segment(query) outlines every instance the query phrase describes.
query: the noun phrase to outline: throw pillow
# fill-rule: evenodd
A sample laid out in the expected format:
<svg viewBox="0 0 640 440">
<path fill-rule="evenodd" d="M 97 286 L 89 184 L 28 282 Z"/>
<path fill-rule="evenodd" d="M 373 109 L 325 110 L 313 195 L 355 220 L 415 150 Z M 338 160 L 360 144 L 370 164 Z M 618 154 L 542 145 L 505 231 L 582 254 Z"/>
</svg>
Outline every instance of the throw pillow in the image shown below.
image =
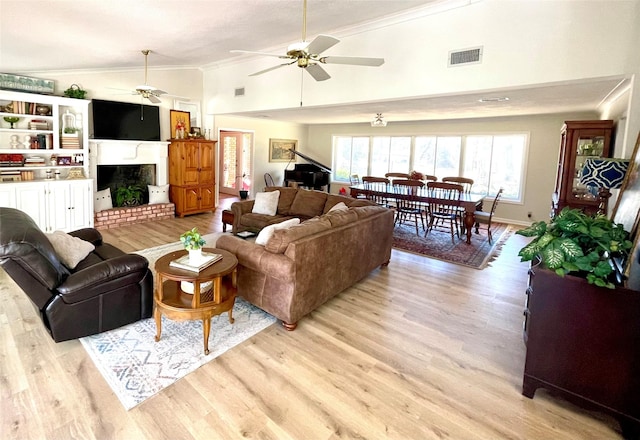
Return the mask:
<svg viewBox="0 0 640 440">
<path fill-rule="evenodd" d="M 110 188 L 106 188 L 106 189 L 99 191 L 95 193 L 94 206 L 94 211 L 97 212 L 113 208 Z"/>
<path fill-rule="evenodd" d="M 327 212 L 339 211 L 344 210 L 348 210 L 348 208 L 344 202 L 340 202 L 336 204 Z"/>
<path fill-rule="evenodd" d="M 280 192 L 278 191 L 271 191 L 269 192 L 265 192 L 257 193 L 255 199 L 254 205 L 252 209 L 252 213 L 270 215 L 276 215 L 277 211 L 278 203 Z"/>
<path fill-rule="evenodd" d="M 303 216 L 309 218 L 323 214 L 324 208 L 327 198 L 327 193 L 313 190 L 309 190 L 299 189 L 289 211 L 290 215 Z"/>
<path fill-rule="evenodd" d="M 273 235 L 276 230 L 281 229 L 287 229 L 295 225 L 300 224 L 300 218 L 294 218 L 285 221 L 267 226 L 261 230 L 256 238 L 255 242 L 256 244 L 264 246 L 269 240 Z"/>
<path fill-rule="evenodd" d="M 96 248 L 92 243 L 70 235 L 62 231 L 56 231 L 46 235 L 63 264 L 69 269 L 73 269 Z"/>
<path fill-rule="evenodd" d="M 155 204 L 170 203 L 169 198 L 169 184 L 158 186 L 148 185 L 149 197 L 149 204 Z"/>
</svg>

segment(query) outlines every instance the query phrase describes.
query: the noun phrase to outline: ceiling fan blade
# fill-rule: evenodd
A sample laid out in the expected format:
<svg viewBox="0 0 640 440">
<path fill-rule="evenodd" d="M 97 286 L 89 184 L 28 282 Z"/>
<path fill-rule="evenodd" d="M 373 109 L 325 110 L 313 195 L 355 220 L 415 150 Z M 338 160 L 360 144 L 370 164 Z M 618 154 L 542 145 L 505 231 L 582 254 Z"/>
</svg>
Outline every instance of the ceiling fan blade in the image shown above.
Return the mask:
<svg viewBox="0 0 640 440">
<path fill-rule="evenodd" d="M 278 65 L 259 71 L 249 75 L 250 76 L 256 76 L 275 70 L 284 66 L 287 66 L 292 64 L 296 61 L 295 60 L 289 63 L 286 63 Z"/>
<path fill-rule="evenodd" d="M 153 103 L 161 103 L 162 101 L 156 96 L 152 94 L 149 94 L 147 97 L 147 99 Z"/>
<path fill-rule="evenodd" d="M 150 92 L 155 95 L 157 96 L 167 94 L 167 92 L 159 89 L 155 89 L 155 88 L 150 91 Z"/>
<path fill-rule="evenodd" d="M 317 55 L 332 47 L 341 41 L 331 36 L 325 35 L 319 35 L 307 46 L 306 51 L 307 53 Z"/>
<path fill-rule="evenodd" d="M 232 50 L 229 52 L 234 53 L 251 54 L 258 55 L 275 57 L 280 58 L 288 59 L 291 57 L 284 55 L 261 52 L 256 51 L 236 50 Z"/>
<path fill-rule="evenodd" d="M 317 81 L 322 81 L 327 80 L 331 78 L 330 76 L 320 65 L 316 64 L 310 64 L 304 69 Z"/>
<path fill-rule="evenodd" d="M 328 56 L 319 59 L 320 62 L 328 64 L 345 64 L 349 65 L 370 66 L 375 67 L 380 66 L 385 63 L 383 58 L 352 57 Z"/>
</svg>

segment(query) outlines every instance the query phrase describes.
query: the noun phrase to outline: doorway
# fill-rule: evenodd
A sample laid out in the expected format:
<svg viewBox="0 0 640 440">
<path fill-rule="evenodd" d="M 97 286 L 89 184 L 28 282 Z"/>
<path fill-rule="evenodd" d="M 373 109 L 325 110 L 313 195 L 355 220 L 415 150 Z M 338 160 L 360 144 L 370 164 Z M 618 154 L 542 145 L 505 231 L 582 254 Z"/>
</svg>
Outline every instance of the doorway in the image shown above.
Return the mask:
<svg viewBox="0 0 640 440">
<path fill-rule="evenodd" d="M 250 191 L 252 184 L 252 173 L 251 164 L 253 137 L 253 132 L 232 131 L 220 130 L 220 143 L 221 147 L 220 152 L 220 173 L 219 192 L 239 196 L 239 190 Z"/>
</svg>

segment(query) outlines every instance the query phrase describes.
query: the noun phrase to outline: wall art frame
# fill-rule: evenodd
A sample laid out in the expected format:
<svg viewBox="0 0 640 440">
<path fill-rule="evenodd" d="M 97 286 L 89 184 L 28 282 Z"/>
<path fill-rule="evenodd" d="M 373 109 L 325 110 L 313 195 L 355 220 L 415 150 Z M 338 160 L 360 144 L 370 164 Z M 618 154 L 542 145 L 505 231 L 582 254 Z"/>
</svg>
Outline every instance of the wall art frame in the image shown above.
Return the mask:
<svg viewBox="0 0 640 440">
<path fill-rule="evenodd" d="M 175 110 L 171 109 L 170 112 L 170 127 L 171 139 L 182 139 L 177 132 L 177 127 L 180 122 L 184 125 L 184 138 L 190 131 L 191 124 L 190 121 L 190 113 L 185 111 Z"/>
<path fill-rule="evenodd" d="M 297 148 L 298 141 L 289 139 L 269 139 L 269 162 L 296 162 L 296 156 L 294 152 Z"/>
</svg>

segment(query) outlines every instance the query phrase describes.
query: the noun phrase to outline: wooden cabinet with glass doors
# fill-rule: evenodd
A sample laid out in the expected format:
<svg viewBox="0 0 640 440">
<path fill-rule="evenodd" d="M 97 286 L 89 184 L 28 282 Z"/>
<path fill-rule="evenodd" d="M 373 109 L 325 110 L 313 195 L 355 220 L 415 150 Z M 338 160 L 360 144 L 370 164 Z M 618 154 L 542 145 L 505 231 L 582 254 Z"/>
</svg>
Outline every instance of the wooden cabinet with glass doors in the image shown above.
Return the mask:
<svg viewBox="0 0 640 440">
<path fill-rule="evenodd" d="M 176 214 L 181 217 L 185 215 L 215 210 L 215 170 L 214 163 L 216 141 L 196 139 L 197 140 L 187 140 L 173 141 L 169 146 L 169 168 L 170 200 L 175 204 Z"/>
<path fill-rule="evenodd" d="M 555 189 L 552 198 L 552 205 L 551 216 L 554 216 L 565 207 L 580 209 L 588 213 L 594 213 L 598 210 L 599 201 L 597 190 L 592 192 L 585 186 L 580 183 L 580 178 L 585 161 L 590 158 L 610 157 L 612 137 L 614 124 L 613 120 L 592 120 L 588 121 L 565 121 L 561 131 L 561 141 Z"/>
</svg>

